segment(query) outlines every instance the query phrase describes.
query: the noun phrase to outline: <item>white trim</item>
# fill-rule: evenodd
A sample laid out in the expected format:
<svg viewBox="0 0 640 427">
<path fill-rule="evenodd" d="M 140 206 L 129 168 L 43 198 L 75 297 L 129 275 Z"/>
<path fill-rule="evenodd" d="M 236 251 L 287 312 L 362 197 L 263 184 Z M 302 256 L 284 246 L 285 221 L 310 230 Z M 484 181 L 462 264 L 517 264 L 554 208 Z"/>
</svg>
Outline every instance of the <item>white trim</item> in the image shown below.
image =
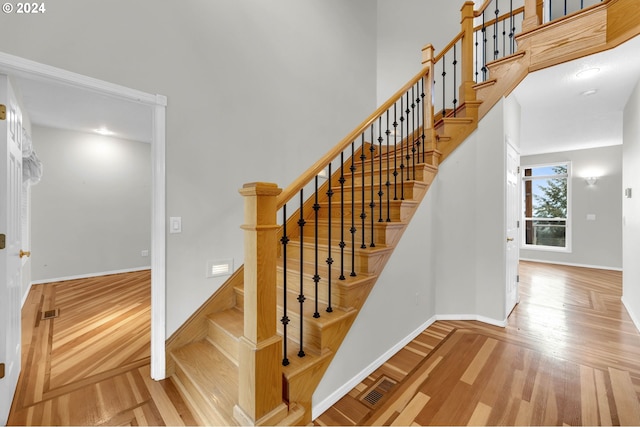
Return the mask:
<svg viewBox="0 0 640 427">
<path fill-rule="evenodd" d="M 164 97 L 164 104 L 159 104 L 161 101 L 157 95 L 147 93 L 119 85 L 72 72 L 12 55 L 0 51 L 0 66 L 3 71 L 18 73 L 22 75 L 27 74 L 32 78 L 49 82 L 54 81 L 90 90 L 119 98 L 151 105 L 158 105 L 167 106 L 166 97 Z"/>
<path fill-rule="evenodd" d="M 477 321 L 491 325 L 501 327 L 503 328 L 506 327 L 508 322 L 507 319 L 502 320 L 498 320 L 484 316 L 480 315 L 470 314 L 446 314 L 442 315 L 436 315 L 436 320 L 459 321 Z"/>
<path fill-rule="evenodd" d="M 524 258 L 520 258 L 520 261 L 524 261 L 531 262 L 551 264 L 577 267 L 597 269 L 605 270 L 618 271 L 623 271 L 623 268 L 619 267 L 603 266 L 586 264 L 574 263 L 545 260 L 534 259 Z"/>
<path fill-rule="evenodd" d="M 629 306 L 626 302 L 625 296 L 621 296 L 621 301 L 626 310 L 635 326 L 638 331 L 640 332 L 640 319 L 638 319 L 635 315 L 632 310 L 630 310 Z"/>
<path fill-rule="evenodd" d="M 22 297 L 21 306 L 21 310 L 24 306 L 24 304 L 25 304 L 33 284 L 34 283 L 30 282 L 28 287 L 26 291 L 23 295 Z"/>
<path fill-rule="evenodd" d="M 150 375 L 155 380 L 160 380 L 166 377 L 165 349 L 166 333 L 166 236 L 165 232 L 166 212 L 166 184 L 165 180 L 166 172 L 165 168 L 166 150 L 166 130 L 165 126 L 167 98 L 158 94 L 158 103 L 154 110 L 152 157 L 152 180 L 153 184 L 152 203 L 152 249 L 151 253 L 152 273 L 151 308 L 151 360 Z"/>
<path fill-rule="evenodd" d="M 103 95 L 145 104 L 153 108 L 152 165 L 152 218 L 151 245 L 152 249 L 151 266 L 152 271 L 151 288 L 152 319 L 151 324 L 151 376 L 155 379 L 163 379 L 165 374 L 165 361 L 166 311 L 165 301 L 166 285 L 166 240 L 164 227 L 166 204 L 165 162 L 166 154 L 166 111 L 167 99 L 164 95 L 151 94 L 33 61 L 12 55 L 0 52 L 0 71 L 19 75 L 46 82 L 55 82 L 95 92 Z"/>
<path fill-rule="evenodd" d="M 142 271 L 151 269 L 151 266 L 142 266 L 144 267 L 139 267 L 127 269 L 115 270 L 102 272 L 82 274 L 80 275 L 68 276 L 56 278 L 36 280 L 31 282 L 30 286 L 42 284 L 53 283 L 72 280 L 83 279 L 103 276 L 133 272 Z"/>
<path fill-rule="evenodd" d="M 388 350 L 357 374 L 328 396 L 322 401 L 312 406 L 312 420 L 318 417 L 337 402 L 373 372 L 381 366 L 437 320 L 437 316 L 433 316 L 428 320 Z"/>
</svg>

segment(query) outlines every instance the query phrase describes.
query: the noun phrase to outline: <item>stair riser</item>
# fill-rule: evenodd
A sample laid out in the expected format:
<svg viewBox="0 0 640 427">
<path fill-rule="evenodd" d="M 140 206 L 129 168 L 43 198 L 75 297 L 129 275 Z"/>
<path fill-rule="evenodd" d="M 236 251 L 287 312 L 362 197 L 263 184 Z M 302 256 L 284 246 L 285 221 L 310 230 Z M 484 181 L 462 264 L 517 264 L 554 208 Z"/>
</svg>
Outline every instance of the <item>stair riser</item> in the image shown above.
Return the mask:
<svg viewBox="0 0 640 427">
<path fill-rule="evenodd" d="M 176 364 L 174 376 L 178 379 L 178 387 L 185 396 L 189 406 L 195 411 L 205 424 L 207 424 L 209 420 L 216 420 L 220 419 L 220 416 L 207 400 L 203 396 L 202 392 L 193 383 L 187 374 L 183 370 L 179 364 Z"/>
<path fill-rule="evenodd" d="M 383 182 L 382 188 L 383 194 L 382 199 L 383 203 L 387 201 L 387 191 L 389 195 L 389 200 L 394 200 L 394 197 L 400 198 L 404 188 L 404 198 L 407 200 L 415 200 L 422 196 L 426 191 L 427 187 L 423 184 L 416 185 L 416 181 L 412 181 L 401 183 L 399 179 L 395 185 L 392 180 L 388 188 Z M 363 198 L 361 189 L 357 189 L 352 193 L 349 186 L 349 191 L 344 191 L 344 198 L 345 202 L 349 202 L 353 199 L 357 202 L 361 202 Z M 334 189 L 335 193 L 332 199 L 332 204 L 341 202 L 341 194 L 339 189 Z M 380 190 L 380 186 L 376 184 L 374 191 L 373 200 L 376 204 L 380 203 L 380 198 L 378 193 Z M 365 188 L 364 200 L 367 205 L 372 200 L 370 187 Z"/>
<path fill-rule="evenodd" d="M 378 266 L 385 258 L 387 252 L 376 252 L 369 254 L 362 254 L 358 253 L 361 243 L 361 239 L 356 239 L 355 269 L 355 273 L 374 274 L 378 271 Z M 287 255 L 288 266 L 293 267 L 300 259 L 300 247 L 298 242 L 290 242 L 288 246 Z M 344 261 L 345 272 L 350 274 L 352 265 L 351 244 L 351 240 L 348 240 L 349 249 L 345 248 Z M 315 258 L 315 251 L 313 246 L 308 246 L 305 244 L 303 251 L 303 255 L 305 262 L 312 262 Z M 318 245 L 318 263 L 325 262 L 328 255 L 327 248 Z M 340 266 L 340 256 L 338 251 L 333 255 L 334 261 L 334 267 L 339 270 Z"/>
<path fill-rule="evenodd" d="M 431 181 L 434 175 L 432 171 L 420 168 L 415 170 L 415 175 L 412 168 L 407 168 L 401 169 L 398 165 L 397 175 L 389 174 L 389 181 L 393 186 L 396 182 L 399 186 L 405 181 L 416 181 L 428 183 Z M 361 172 L 356 172 L 352 175 L 350 174 L 344 176 L 345 180 L 344 187 L 347 192 L 351 190 L 351 183 L 354 179 L 354 186 L 359 187 L 363 186 L 363 180 Z M 371 172 L 367 170 L 364 175 L 364 186 L 366 187 L 370 186 L 372 181 L 376 192 L 380 189 L 380 176 L 376 172 L 372 177 Z M 383 188 L 385 188 L 385 184 L 387 179 L 387 174 L 383 172 L 382 179 Z M 339 183 L 334 187 L 339 188 Z"/>
<path fill-rule="evenodd" d="M 320 327 L 313 317 L 309 316 L 305 316 L 303 323 L 303 345 L 305 352 L 310 351 L 320 355 L 324 349 L 336 350 L 343 337 L 351 323 L 352 318 L 356 315 L 355 311 L 350 314 L 342 316 L 343 320 Z M 287 315 L 290 320 L 287 329 L 287 338 L 292 341 L 299 344 L 300 336 L 300 327 L 299 306 L 289 308 Z M 327 313 L 324 306 L 319 306 L 319 312 L 321 317 L 328 317 L 335 316 L 337 313 Z M 281 335 L 284 334 L 284 328 L 281 322 L 278 322 L 278 331 Z M 311 304 L 308 300 L 305 304 Z M 288 349 L 290 355 L 292 349 Z M 282 310 L 279 314 L 282 315 Z"/>
<path fill-rule="evenodd" d="M 374 243 L 378 244 L 390 245 L 394 244 L 398 239 L 401 233 L 403 227 L 385 227 L 386 222 L 375 222 L 373 233 L 374 239 Z M 338 244 L 341 236 L 341 225 L 339 220 L 335 222 L 332 218 L 331 235 L 332 233 L 332 254 L 339 253 L 339 248 Z M 316 234 L 314 222 L 307 222 L 304 228 L 304 237 L 306 242 L 313 242 Z M 320 242 L 327 245 L 329 228 L 327 223 L 318 224 L 318 234 Z M 365 228 L 365 241 L 371 243 L 371 227 L 369 222 L 369 226 Z M 342 229 L 345 241 L 351 237 L 349 231 L 350 225 L 345 225 L 344 229 Z M 379 215 L 379 211 L 376 211 L 376 218 Z M 386 218 L 386 210 L 382 212 Z"/>
<path fill-rule="evenodd" d="M 353 307 L 358 307 L 361 303 L 366 291 L 374 280 L 374 277 L 361 283 L 347 286 L 344 281 L 337 279 L 333 279 L 331 283 L 332 292 L 332 308 L 337 307 L 347 309 Z M 328 304 L 328 283 L 327 276 L 321 271 L 318 272 L 321 279 L 318 283 L 318 301 L 325 306 Z M 315 299 L 315 283 L 312 278 L 308 276 L 303 276 L 303 291 L 306 297 L 310 299 Z M 287 274 L 287 286 L 288 290 L 295 290 L 298 292 L 300 285 L 300 276 L 291 272 Z M 283 292 L 283 286 L 284 278 L 280 270 L 277 275 L 277 284 L 280 292 Z M 339 272 L 339 268 L 334 267 L 332 270 L 334 275 Z M 348 277 L 350 271 L 345 271 L 345 277 Z M 313 270 L 307 273 L 315 273 Z"/>
<path fill-rule="evenodd" d="M 402 205 L 401 200 L 396 201 L 392 201 L 388 210 L 389 218 L 392 222 L 403 221 L 408 219 L 413 210 L 413 206 Z M 351 203 L 344 203 L 344 211 L 341 211 L 341 207 L 340 203 L 335 204 L 332 202 L 331 211 L 332 222 L 340 223 L 340 218 L 344 217 L 344 222 L 346 226 L 351 227 Z M 362 225 L 362 220 L 360 216 L 362 212 L 362 206 L 354 203 L 354 217 L 355 227 L 359 230 Z M 328 205 L 323 203 L 318 213 L 318 218 L 324 220 L 328 220 Z M 369 217 L 371 210 L 370 206 L 366 206 L 364 211 L 366 215 L 365 227 L 370 227 L 371 221 Z M 376 204 L 375 211 L 374 224 L 379 219 L 378 215 L 380 207 Z M 387 204 L 384 200 L 382 207 L 386 220 L 387 212 Z"/>
<path fill-rule="evenodd" d="M 234 337 L 231 333 L 226 330 L 224 326 L 210 320 L 208 322 L 208 333 L 207 338 L 210 343 L 227 355 L 234 364 L 238 365 L 239 353 L 239 344 L 238 337 Z"/>
</svg>

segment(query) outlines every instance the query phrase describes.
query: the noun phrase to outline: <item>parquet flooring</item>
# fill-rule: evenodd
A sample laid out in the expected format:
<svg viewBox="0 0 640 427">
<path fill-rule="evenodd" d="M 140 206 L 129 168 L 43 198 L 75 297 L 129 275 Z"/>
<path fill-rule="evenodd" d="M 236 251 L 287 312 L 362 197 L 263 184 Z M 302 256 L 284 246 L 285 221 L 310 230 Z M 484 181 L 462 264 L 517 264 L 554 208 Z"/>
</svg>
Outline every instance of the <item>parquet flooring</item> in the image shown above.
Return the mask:
<svg viewBox="0 0 640 427">
<path fill-rule="evenodd" d="M 8 423 L 14 425 L 193 425 L 197 423 L 171 381 L 156 382 L 150 379 L 149 369 L 150 327 L 150 271 L 136 272 L 33 286 L 23 309 L 23 367 Z M 59 309 L 59 317 L 42 321 L 41 312 L 54 309 Z"/>
<path fill-rule="evenodd" d="M 477 322 L 437 321 L 316 420 L 315 425 L 640 425 L 640 335 L 621 303 L 621 272 L 520 262 L 520 303 L 511 315 L 506 328 L 494 327 Z M 363 398 L 380 389 L 380 381 L 390 384 L 374 405 Z"/>
</svg>

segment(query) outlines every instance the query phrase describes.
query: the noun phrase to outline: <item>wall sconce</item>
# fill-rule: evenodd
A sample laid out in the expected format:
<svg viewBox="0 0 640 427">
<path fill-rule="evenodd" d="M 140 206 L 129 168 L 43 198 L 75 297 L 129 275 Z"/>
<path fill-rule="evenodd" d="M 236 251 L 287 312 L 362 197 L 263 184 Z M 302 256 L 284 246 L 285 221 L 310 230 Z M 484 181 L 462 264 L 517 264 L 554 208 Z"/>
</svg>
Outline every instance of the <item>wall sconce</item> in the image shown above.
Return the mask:
<svg viewBox="0 0 640 427">
<path fill-rule="evenodd" d="M 591 186 L 595 185 L 598 179 L 598 177 L 591 176 L 593 177 L 585 177 L 585 180 L 588 185 Z"/>
</svg>

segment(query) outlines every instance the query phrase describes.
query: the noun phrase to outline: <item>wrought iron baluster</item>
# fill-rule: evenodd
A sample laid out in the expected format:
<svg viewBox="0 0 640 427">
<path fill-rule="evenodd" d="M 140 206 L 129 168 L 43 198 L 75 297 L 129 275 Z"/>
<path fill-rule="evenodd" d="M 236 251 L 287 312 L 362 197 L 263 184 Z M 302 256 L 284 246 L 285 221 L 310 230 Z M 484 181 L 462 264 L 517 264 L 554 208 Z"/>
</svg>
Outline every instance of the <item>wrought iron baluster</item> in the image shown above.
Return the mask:
<svg viewBox="0 0 640 427">
<path fill-rule="evenodd" d="M 328 166 L 328 177 L 329 177 L 327 194 L 328 200 L 328 256 L 326 260 L 328 272 L 327 275 L 328 303 L 326 310 L 328 312 L 333 312 L 332 305 L 332 265 L 334 261 L 332 257 L 332 198 L 334 194 L 332 187 L 332 162 L 330 162 Z"/>
<path fill-rule="evenodd" d="M 446 63 L 446 54 L 443 54 L 442 59 L 442 74 L 441 72 L 442 78 L 442 118 L 446 117 Z"/>
<path fill-rule="evenodd" d="M 415 181 L 415 167 L 416 163 L 415 158 L 415 153 L 417 152 L 418 163 L 420 163 L 420 147 L 422 143 L 421 138 L 423 132 L 423 128 L 421 132 L 420 130 L 420 108 L 421 104 L 420 91 L 420 80 L 414 86 L 417 93 L 417 97 L 415 98 L 416 108 L 416 114 L 414 118 L 414 138 L 415 144 L 414 157 L 414 161 L 413 165 L 414 167 L 413 178 Z M 419 132 L 416 139 L 415 133 L 415 132 L 419 131 Z M 414 93 L 412 87 L 412 95 Z"/>
<path fill-rule="evenodd" d="M 499 0 L 494 0 L 496 1 L 495 16 L 493 32 L 494 48 L 494 60 L 498 59 L 499 52 L 498 47 L 498 42 L 497 38 L 498 30 L 499 5 Z"/>
<path fill-rule="evenodd" d="M 393 172 L 394 180 L 394 200 L 397 200 L 397 174 L 398 176 L 397 167 L 397 129 L 398 125 L 397 118 L 397 100 L 394 104 L 394 120 L 393 125 L 394 129 L 393 133 L 394 141 L 394 148 L 393 152 L 394 166 Z"/>
<path fill-rule="evenodd" d="M 389 157 L 391 154 L 389 150 L 390 145 L 389 141 L 389 137 L 391 133 L 389 125 L 390 125 L 390 114 L 388 109 L 386 112 L 386 125 L 387 129 L 385 133 L 386 133 L 386 170 L 387 168 L 386 177 L 386 189 L 387 213 L 387 217 L 386 221 L 390 223 L 390 188 L 391 184 L 390 179 L 390 159 Z"/>
<path fill-rule="evenodd" d="M 361 163 L 361 211 L 360 215 L 361 221 L 361 248 L 366 248 L 365 239 L 365 231 L 366 227 L 365 222 L 367 217 L 365 205 L 365 185 L 366 179 L 365 162 L 366 158 L 365 151 L 365 135 L 364 131 L 361 135 L 361 153 L 360 157 Z"/>
<path fill-rule="evenodd" d="M 407 90 L 406 95 L 406 111 L 405 109 L 406 117 L 406 152 L 405 156 L 406 164 L 406 180 L 410 180 L 410 161 L 411 157 L 409 153 L 410 153 L 410 146 L 412 143 L 410 139 L 410 122 L 411 114 L 410 116 L 411 111 L 409 101 L 410 101 L 409 94 L 409 90 Z"/>
<path fill-rule="evenodd" d="M 421 124 L 422 133 L 421 131 L 422 153 L 422 163 L 426 163 L 425 156 L 426 135 L 425 134 L 425 124 L 424 120 L 426 103 L 425 105 L 425 97 L 426 97 L 424 89 L 425 81 L 424 75 L 421 79 L 421 91 L 420 95 L 422 107 L 422 114 L 419 114 L 419 121 Z"/>
<path fill-rule="evenodd" d="M 297 299 L 300 305 L 300 337 L 298 357 L 304 357 L 305 353 L 303 349 L 303 331 L 304 309 L 304 303 L 306 299 L 304 293 L 304 227 L 306 223 L 304 219 L 303 210 L 304 201 L 303 192 L 303 188 L 300 191 L 300 214 L 298 222 L 300 230 L 299 232 L 300 236 L 300 285 L 299 294 Z"/>
<path fill-rule="evenodd" d="M 369 151 L 371 155 L 370 161 L 371 163 L 370 192 L 370 196 L 371 200 L 369 204 L 370 210 L 370 218 L 371 238 L 371 242 L 370 247 L 374 247 L 374 233 L 375 211 L 375 198 L 374 194 L 375 190 L 375 176 L 374 167 L 375 163 L 374 158 L 375 147 L 374 130 L 374 125 L 372 122 L 370 129 L 370 136 L 371 138 Z M 363 229 L 363 235 L 365 234 Z M 363 172 L 364 175 L 364 169 Z"/>
<path fill-rule="evenodd" d="M 283 315 L 280 322 L 283 324 L 283 356 L 282 365 L 286 367 L 290 363 L 287 357 L 287 334 L 288 324 L 290 320 L 287 314 L 287 244 L 290 242 L 287 234 L 287 223 L 286 204 L 284 204 L 282 213 L 283 223 L 283 235 L 280 240 L 283 246 L 283 290 L 284 294 L 283 303 Z"/>
<path fill-rule="evenodd" d="M 346 180 L 344 174 L 344 152 L 340 152 L 340 171 L 341 175 L 339 179 L 341 196 L 340 199 L 340 241 L 339 245 L 340 249 L 340 273 L 339 280 L 345 280 L 344 269 L 344 250 L 346 246 L 344 237 L 345 221 L 345 212 L 344 205 L 345 193 L 344 184 Z"/>
<path fill-rule="evenodd" d="M 503 51 L 503 56 L 506 56 L 506 19 L 505 19 L 503 20 L 502 21 L 502 27 L 503 25 L 502 34 L 503 48 L 502 53 Z"/>
<path fill-rule="evenodd" d="M 318 214 L 320 206 L 318 202 L 318 177 L 316 174 L 315 179 L 314 206 L 313 204 L 315 225 L 314 226 L 315 237 L 314 242 L 314 274 L 313 278 L 315 290 L 315 310 L 313 316 L 315 318 L 319 318 L 320 316 L 318 309 L 318 287 L 320 279 L 318 268 L 319 267 L 318 256 Z"/>
<path fill-rule="evenodd" d="M 475 81 L 476 83 L 480 83 L 479 78 L 479 69 L 478 65 L 479 53 L 479 48 L 478 35 L 480 31 L 475 31 L 474 35 L 475 43 L 474 41 L 475 51 L 475 60 L 474 58 L 475 66 Z"/>
<path fill-rule="evenodd" d="M 413 179 L 415 180 L 415 163 L 416 143 L 416 133 L 418 129 L 416 125 L 416 121 L 415 110 L 416 106 L 415 89 L 415 84 L 411 88 L 411 97 L 412 101 L 411 106 L 411 137 L 410 141 L 411 145 L 411 161 L 413 166 L 410 170 L 413 175 Z M 406 178 L 410 179 L 409 172 Z M 419 103 L 419 97 L 417 101 Z"/>
<path fill-rule="evenodd" d="M 351 168 L 350 166 L 351 174 L 351 226 L 350 230 L 351 236 L 351 271 L 350 276 L 354 277 L 356 276 L 355 267 L 355 235 L 357 231 L 355 224 L 355 173 L 356 169 L 355 164 L 355 141 L 352 141 L 351 150 Z"/>
<path fill-rule="evenodd" d="M 401 136 L 401 140 L 400 144 L 401 148 L 400 167 L 400 175 L 401 181 L 400 185 L 401 195 L 400 200 L 404 200 L 404 167 L 405 169 L 404 160 L 404 147 L 405 143 L 404 134 L 404 120 L 405 122 L 404 114 L 403 97 L 400 98 L 401 103 L 400 112 L 401 110 L 400 124 Z"/>
<path fill-rule="evenodd" d="M 510 43 L 510 54 L 516 53 L 515 52 L 515 22 L 513 12 L 513 0 L 510 0 L 510 31 L 509 35 Z"/>
<path fill-rule="evenodd" d="M 453 103 L 453 117 L 456 117 L 457 113 L 457 105 L 458 101 L 456 93 L 458 91 L 456 90 L 457 84 L 457 42 L 453 47 L 453 54 L 454 58 L 452 63 L 454 71 L 453 74 L 453 98 L 454 96 Z"/>
<path fill-rule="evenodd" d="M 383 176 L 383 161 L 382 148 L 384 139 L 382 136 L 382 114 L 378 121 L 378 132 L 379 154 L 378 152 L 379 160 L 379 189 L 378 193 L 379 199 L 379 217 L 378 222 L 383 222 L 383 197 L 384 195 L 382 178 Z"/>
<path fill-rule="evenodd" d="M 487 62 L 487 38 L 485 20 L 485 11 L 483 11 L 482 16 L 482 26 L 483 46 L 482 65 L 483 81 L 486 81 L 487 77 L 487 71 L 488 71 L 486 66 Z"/>
</svg>

